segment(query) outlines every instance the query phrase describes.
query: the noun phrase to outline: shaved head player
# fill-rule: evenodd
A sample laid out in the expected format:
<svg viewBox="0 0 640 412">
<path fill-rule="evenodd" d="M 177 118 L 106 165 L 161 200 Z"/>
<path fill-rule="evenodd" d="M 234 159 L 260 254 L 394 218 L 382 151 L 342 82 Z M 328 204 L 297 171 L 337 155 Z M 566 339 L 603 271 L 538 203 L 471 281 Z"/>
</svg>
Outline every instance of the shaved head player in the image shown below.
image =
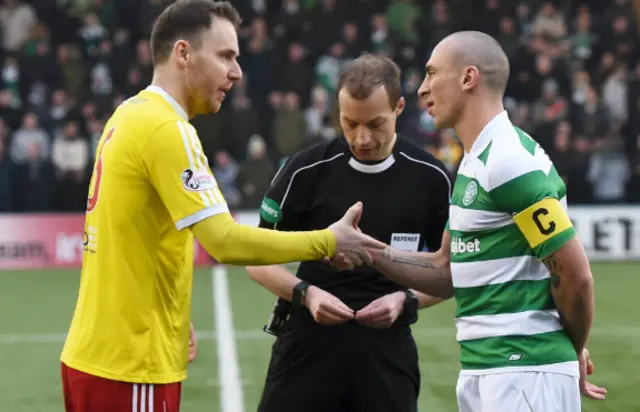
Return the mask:
<svg viewBox="0 0 640 412">
<path fill-rule="evenodd" d="M 426 77 L 418 92 L 438 128 L 453 128 L 463 144 L 465 153 L 454 186 L 449 220 L 440 251 L 433 253 L 409 253 L 387 248 L 382 252 L 372 251 L 376 268 L 394 281 L 428 294 L 445 298 L 455 296 L 457 339 L 461 347 L 461 370 L 456 389 L 459 412 L 482 412 L 581 411 L 581 392 L 592 399 L 604 399 L 606 391 L 585 381 L 592 367 L 585 347 L 593 319 L 593 282 L 588 260 L 567 213 L 566 188 L 548 156 L 532 137 L 511 123 L 502 102 L 509 75 L 509 62 L 499 44 L 485 33 L 468 31 L 451 34 L 438 44 L 426 65 Z"/>
<path fill-rule="evenodd" d="M 362 211 L 359 203 L 350 208 L 344 218 L 324 230 L 286 233 L 240 225 L 235 222 L 210 170 L 195 129 L 188 122 L 195 115 L 217 112 L 230 88 L 243 76 L 236 59 L 239 51 L 236 31 L 240 18 L 230 3 L 207 0 L 177 0 L 157 18 L 151 36 L 154 70 L 152 85 L 120 105 L 107 123 L 99 144 L 86 211 L 85 248 L 78 301 L 61 357 L 65 408 L 67 412 L 116 412 L 147 411 L 178 412 L 180 405 L 181 382 L 186 379 L 189 344 L 194 236 L 219 263 L 258 265 L 314 260 L 344 252 L 360 265 L 364 246 L 381 247 L 385 246 L 356 230 L 350 225 Z"/>
</svg>

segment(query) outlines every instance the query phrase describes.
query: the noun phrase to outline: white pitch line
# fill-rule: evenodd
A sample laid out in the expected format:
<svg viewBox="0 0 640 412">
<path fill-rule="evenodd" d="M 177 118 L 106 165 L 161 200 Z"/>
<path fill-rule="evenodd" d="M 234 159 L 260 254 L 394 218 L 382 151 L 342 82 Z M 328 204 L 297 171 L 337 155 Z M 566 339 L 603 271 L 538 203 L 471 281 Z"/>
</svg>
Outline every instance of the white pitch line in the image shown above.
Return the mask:
<svg viewBox="0 0 640 412">
<path fill-rule="evenodd" d="M 233 323 L 226 269 L 222 266 L 216 265 L 212 271 L 212 281 L 216 332 L 218 363 L 218 377 L 221 384 L 220 389 L 220 402 L 221 412 L 244 412 L 244 396 L 240 377 L 239 364 L 237 354 L 235 332 Z"/>
<path fill-rule="evenodd" d="M 12 334 L 0 334 L 0 344 L 42 343 L 61 343 L 65 341 L 66 337 L 66 333 L 34 333 Z M 615 327 L 597 327 L 592 329 L 591 336 L 597 337 L 626 338 L 640 337 L 640 327 L 632 326 L 627 327 L 621 326 Z M 429 329 L 414 329 L 413 334 L 417 339 L 424 338 L 438 338 L 455 339 L 455 329 L 444 327 L 437 327 Z M 274 340 L 275 338 L 271 335 L 266 333 L 261 330 L 256 329 L 254 330 L 235 330 L 234 336 L 237 341 L 252 340 Z M 199 341 L 217 341 L 217 332 L 215 331 L 200 331 L 196 332 Z"/>
</svg>

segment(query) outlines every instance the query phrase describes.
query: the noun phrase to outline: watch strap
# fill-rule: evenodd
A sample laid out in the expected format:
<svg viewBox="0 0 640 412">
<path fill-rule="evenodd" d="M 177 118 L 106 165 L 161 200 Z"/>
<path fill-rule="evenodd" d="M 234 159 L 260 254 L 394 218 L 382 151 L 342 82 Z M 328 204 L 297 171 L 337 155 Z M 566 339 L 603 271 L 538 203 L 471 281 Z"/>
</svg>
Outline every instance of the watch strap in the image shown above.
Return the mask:
<svg viewBox="0 0 640 412">
<path fill-rule="evenodd" d="M 310 285 L 306 281 L 302 281 L 295 285 L 293 290 L 292 299 L 292 305 L 295 307 L 299 307 L 303 305 L 305 295 L 307 290 Z"/>
</svg>

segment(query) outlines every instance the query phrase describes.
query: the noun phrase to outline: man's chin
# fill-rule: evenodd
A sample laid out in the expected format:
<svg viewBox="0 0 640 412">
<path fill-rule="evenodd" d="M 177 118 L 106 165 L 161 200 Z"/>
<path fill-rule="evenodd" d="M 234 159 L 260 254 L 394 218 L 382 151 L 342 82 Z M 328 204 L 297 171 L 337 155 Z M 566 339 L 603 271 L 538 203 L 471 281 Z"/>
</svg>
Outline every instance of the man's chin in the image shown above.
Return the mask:
<svg viewBox="0 0 640 412">
<path fill-rule="evenodd" d="M 434 117 L 434 126 L 438 129 L 440 130 L 447 129 L 451 128 L 450 122 L 445 119 L 439 118 Z"/>
<path fill-rule="evenodd" d="M 211 103 L 208 109 L 208 114 L 215 114 L 219 112 L 221 108 L 222 104 L 222 102 L 215 101 Z"/>
</svg>

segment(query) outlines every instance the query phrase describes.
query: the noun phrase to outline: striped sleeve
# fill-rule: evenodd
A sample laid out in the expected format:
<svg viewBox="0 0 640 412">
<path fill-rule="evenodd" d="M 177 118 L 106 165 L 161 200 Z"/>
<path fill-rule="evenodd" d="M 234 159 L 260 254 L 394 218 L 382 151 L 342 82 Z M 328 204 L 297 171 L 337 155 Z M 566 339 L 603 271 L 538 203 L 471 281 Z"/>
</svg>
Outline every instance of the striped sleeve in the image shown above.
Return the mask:
<svg viewBox="0 0 640 412">
<path fill-rule="evenodd" d="M 228 212 L 228 207 L 224 198 L 211 171 L 196 131 L 189 123 L 181 121 L 167 123 L 158 128 L 152 135 L 146 145 L 142 156 L 150 181 L 157 191 L 168 210 L 178 230 L 189 227 L 206 218 L 221 213 Z"/>
</svg>

